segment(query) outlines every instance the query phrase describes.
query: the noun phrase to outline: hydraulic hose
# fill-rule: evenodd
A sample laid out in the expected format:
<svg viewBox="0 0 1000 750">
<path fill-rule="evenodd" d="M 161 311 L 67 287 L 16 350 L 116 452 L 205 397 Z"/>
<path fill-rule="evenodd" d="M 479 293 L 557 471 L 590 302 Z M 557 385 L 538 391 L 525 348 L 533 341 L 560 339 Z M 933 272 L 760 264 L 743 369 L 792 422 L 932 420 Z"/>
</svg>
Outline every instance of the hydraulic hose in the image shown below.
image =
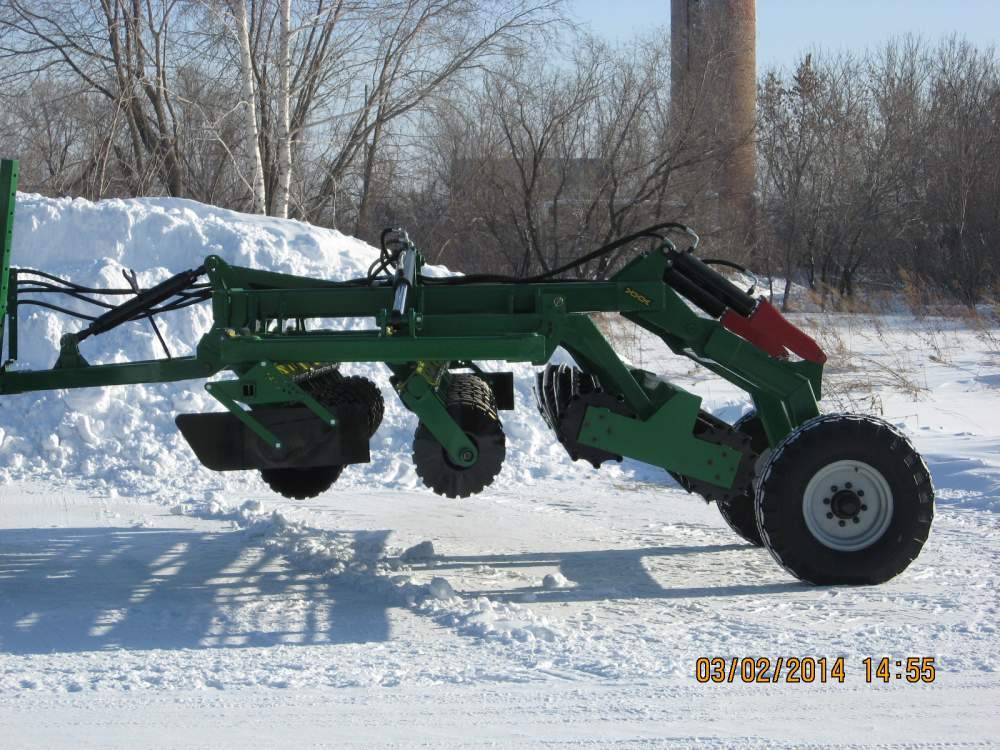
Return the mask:
<svg viewBox="0 0 1000 750">
<path fill-rule="evenodd" d="M 674 269 L 692 283 L 706 292 L 727 307 L 744 317 L 748 317 L 756 307 L 756 301 L 727 279 L 712 269 L 691 253 L 681 252 L 672 252 L 669 256 Z M 717 317 L 723 313 L 711 314 Z M 694 298 L 688 297 L 694 302 Z"/>
<path fill-rule="evenodd" d="M 74 336 L 81 341 L 92 335 L 103 333 L 135 318 L 142 313 L 149 311 L 158 304 L 191 287 L 204 272 L 204 267 L 182 272 L 141 293 L 97 317 L 85 328 Z"/>
</svg>

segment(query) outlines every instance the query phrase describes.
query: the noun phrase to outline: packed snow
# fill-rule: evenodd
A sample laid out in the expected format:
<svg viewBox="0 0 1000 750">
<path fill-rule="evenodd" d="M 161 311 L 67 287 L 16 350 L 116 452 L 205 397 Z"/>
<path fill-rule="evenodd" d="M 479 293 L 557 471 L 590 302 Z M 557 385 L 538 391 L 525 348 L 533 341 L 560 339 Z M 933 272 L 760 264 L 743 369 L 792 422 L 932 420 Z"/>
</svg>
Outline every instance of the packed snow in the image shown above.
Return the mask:
<svg viewBox="0 0 1000 750">
<path fill-rule="evenodd" d="M 277 746 L 624 746 L 757 747 L 987 747 L 997 737 L 998 669 L 996 625 L 1000 568 L 1000 328 L 979 321 L 898 315 L 808 315 L 793 316 L 831 353 L 825 408 L 877 412 L 909 434 L 932 468 L 938 499 L 934 529 L 922 555 L 897 580 L 872 588 L 816 588 L 789 578 L 764 551 L 747 546 L 726 527 L 715 509 L 676 487 L 662 472 L 633 462 L 597 471 L 568 459 L 534 410 L 529 366 L 517 366 L 517 411 L 502 413 L 509 446 L 504 471 L 486 493 L 458 502 L 421 488 L 408 453 L 415 422 L 383 387 L 388 408 L 368 465 L 349 467 L 337 485 L 315 501 L 291 502 L 270 494 L 252 474 L 217 475 L 200 467 L 172 425 L 177 412 L 216 409 L 200 382 L 67 391 L 0 397 L 0 718 L 4 747 Z M 147 287 L 216 253 L 232 263 L 332 279 L 362 275 L 377 251 L 334 231 L 169 199 L 90 202 L 20 195 L 17 206 L 12 262 L 94 286 L 122 287 L 121 269 L 134 268 Z M 699 685 L 693 674 L 698 656 L 783 656 L 845 657 L 846 684 Z M 702 395 L 708 408 L 732 422 L 748 407 L 744 394 L 635 331 L 613 329 L 615 341 L 626 357 Z M 20 367 L 51 367 L 61 333 L 78 325 L 51 311 L 22 310 Z M 149 324 L 137 321 L 83 344 L 91 363 L 161 356 Z M 932 686 L 866 684 L 862 658 L 934 656 L 939 676 Z M 210 323 L 207 305 L 171 313 L 160 326 L 174 355 L 189 351 Z M 386 384 L 377 366 L 351 368 Z"/>
</svg>

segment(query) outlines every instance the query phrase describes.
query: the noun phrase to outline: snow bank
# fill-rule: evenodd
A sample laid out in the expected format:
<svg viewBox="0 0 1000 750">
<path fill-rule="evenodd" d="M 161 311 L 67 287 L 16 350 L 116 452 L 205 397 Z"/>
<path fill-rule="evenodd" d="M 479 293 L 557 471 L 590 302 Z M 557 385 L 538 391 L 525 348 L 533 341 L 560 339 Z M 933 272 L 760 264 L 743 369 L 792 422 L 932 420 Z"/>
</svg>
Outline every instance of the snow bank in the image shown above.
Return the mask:
<svg viewBox="0 0 1000 750">
<path fill-rule="evenodd" d="M 233 264 L 330 279 L 362 276 L 378 251 L 357 239 L 296 221 L 242 214 L 186 200 L 161 198 L 92 202 L 80 199 L 53 199 L 21 193 L 16 204 L 12 265 L 46 271 L 88 286 L 123 287 L 122 269 L 136 269 L 140 286 L 149 287 L 179 271 L 199 266 L 207 255 L 216 254 Z M 28 476 L 83 481 L 101 492 L 171 497 L 206 496 L 217 490 L 261 489 L 255 473 L 216 474 L 200 466 L 172 423 L 177 413 L 219 410 L 218 404 L 204 392 L 203 381 L 70 390 L 0 398 L 0 478 L 9 480 Z M 508 441 L 507 462 L 499 481 L 524 483 L 547 476 L 574 477 L 591 470 L 571 463 L 538 416 L 531 393 L 531 367 L 517 366 L 517 411 L 503 414 Z M 382 365 L 346 367 L 381 384 L 387 405 L 385 421 L 372 443 L 372 464 L 348 468 L 340 483 L 414 487 L 419 485 L 409 454 L 415 420 L 389 391 Z M 79 321 L 41 308 L 26 307 L 21 310 L 19 368 L 49 368 L 55 362 L 60 335 L 81 326 Z M 162 351 L 147 321 L 130 323 L 82 343 L 81 351 L 91 364 L 162 357 Z M 211 322 L 210 306 L 204 303 L 157 319 L 173 355 L 189 354 Z M 83 312 L 88 306 L 70 302 Z"/>
</svg>

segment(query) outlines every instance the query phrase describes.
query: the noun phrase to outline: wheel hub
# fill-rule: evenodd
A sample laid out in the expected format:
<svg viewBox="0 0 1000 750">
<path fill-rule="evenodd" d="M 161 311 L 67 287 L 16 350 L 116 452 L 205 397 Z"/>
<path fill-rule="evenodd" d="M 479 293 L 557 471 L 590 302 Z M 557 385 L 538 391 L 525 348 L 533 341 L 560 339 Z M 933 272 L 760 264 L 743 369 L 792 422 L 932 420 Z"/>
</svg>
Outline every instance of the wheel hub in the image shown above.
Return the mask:
<svg viewBox="0 0 1000 750">
<path fill-rule="evenodd" d="M 850 490 L 840 490 L 836 492 L 831 500 L 830 506 L 833 513 L 840 519 L 850 519 L 859 513 L 862 504 L 860 499 L 854 491 Z"/>
<path fill-rule="evenodd" d="M 803 516 L 807 527 L 814 537 L 827 547 L 840 552 L 850 552 L 865 549 L 882 537 L 891 523 L 893 512 L 893 497 L 887 481 L 879 471 L 865 462 L 853 460 L 843 460 L 829 464 L 817 471 L 806 487 L 802 503 Z"/>
</svg>

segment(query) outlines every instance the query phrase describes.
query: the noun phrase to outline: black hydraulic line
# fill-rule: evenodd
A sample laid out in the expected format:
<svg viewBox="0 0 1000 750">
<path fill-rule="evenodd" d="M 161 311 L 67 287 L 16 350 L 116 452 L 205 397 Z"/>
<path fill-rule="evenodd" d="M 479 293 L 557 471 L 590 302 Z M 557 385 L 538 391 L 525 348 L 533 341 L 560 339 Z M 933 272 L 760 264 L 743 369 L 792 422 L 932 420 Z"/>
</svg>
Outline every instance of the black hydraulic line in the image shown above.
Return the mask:
<svg viewBox="0 0 1000 750">
<path fill-rule="evenodd" d="M 148 310 L 144 317 L 149 320 L 153 330 L 161 345 L 166 355 L 167 359 L 172 359 L 172 355 L 152 314 Z M 138 284 L 137 276 L 134 270 L 130 269 L 122 269 L 122 274 L 137 296 L 141 294 L 141 290 Z"/>
<path fill-rule="evenodd" d="M 702 287 L 713 296 L 743 317 L 748 317 L 756 307 L 756 301 L 723 276 L 712 269 L 691 253 L 683 252 L 676 252 L 669 255 L 675 268 L 696 285 Z"/>
<path fill-rule="evenodd" d="M 35 306 L 44 308 L 59 312 L 78 318 L 85 320 L 92 321 L 96 320 L 96 317 L 77 312 L 73 310 L 37 300 L 19 298 L 17 302 L 18 307 L 25 306 Z"/>
<path fill-rule="evenodd" d="M 180 299 L 159 307 L 151 308 L 148 312 L 153 315 L 158 315 L 163 313 L 175 311 L 201 303 L 210 299 L 212 295 L 208 294 L 203 296 L 194 296 L 184 299 Z M 129 320 L 139 320 L 143 318 L 146 312 L 141 311 Z"/>
<path fill-rule="evenodd" d="M 196 294 L 182 293 L 178 295 L 179 299 L 166 305 L 136 312 L 127 322 L 144 319 L 149 315 L 154 315 L 179 310 L 206 301 L 212 297 L 210 293 L 200 292 Z M 57 305 L 37 300 L 26 298 L 18 298 L 18 305 L 33 306 L 40 307 L 69 315 L 69 316 L 93 322 L 97 317 L 76 311 Z"/>
<path fill-rule="evenodd" d="M 392 275 L 388 273 L 389 266 L 397 265 L 401 254 L 405 248 L 411 244 L 405 230 L 398 228 L 385 228 L 380 235 L 380 250 L 379 257 L 369 267 L 364 282 L 370 283 L 383 274 L 390 278 Z M 389 244 L 399 245 L 395 252 L 389 249 Z M 397 237 L 390 237 L 394 234 L 400 235 Z M 350 284 L 359 280 L 350 280 Z"/>
<path fill-rule="evenodd" d="M 81 341 L 92 335 L 103 333 L 137 317 L 143 317 L 145 313 L 149 313 L 158 304 L 189 288 L 204 271 L 204 266 L 199 268 L 182 272 L 139 294 L 118 306 L 104 313 L 76 335 L 77 340 Z"/>
<path fill-rule="evenodd" d="M 517 281 L 529 283 L 548 280 L 555 276 L 578 267 L 610 253 L 630 243 L 640 239 L 649 238 L 658 239 L 666 243 L 674 250 L 674 245 L 668 238 L 661 234 L 661 230 L 680 229 L 688 229 L 683 225 L 673 222 L 665 222 L 648 227 L 604 245 L 576 259 L 556 268 L 531 277 L 521 278 Z"/>
<path fill-rule="evenodd" d="M 480 283 L 531 283 L 554 280 L 559 275 L 611 253 L 628 244 L 640 239 L 651 238 L 667 244 L 669 250 L 676 252 L 676 246 L 662 232 L 680 231 L 692 237 L 694 246 L 698 245 L 698 237 L 688 226 L 677 222 L 663 222 L 650 226 L 606 244 L 561 266 L 533 276 L 513 276 L 497 274 L 472 274 L 464 276 L 442 277 L 419 276 L 420 282 L 429 285 L 464 285 Z M 388 270 L 390 266 L 397 265 L 402 252 L 409 242 L 404 230 L 387 228 L 380 234 L 380 255 L 370 266 L 364 282 L 373 283 L 376 277 Z M 561 282 L 585 281 L 581 279 L 557 279 Z M 392 244 L 399 245 L 395 251 L 388 249 Z M 360 280 L 349 280 L 343 284 L 354 284 Z M 401 237 L 391 238 L 393 233 L 398 233 Z"/>
<path fill-rule="evenodd" d="M 664 281 L 679 293 L 709 315 L 715 318 L 720 318 L 725 312 L 727 308 L 726 304 L 717 298 L 712 293 L 683 274 L 675 266 L 664 273 Z"/>
<path fill-rule="evenodd" d="M 531 280 L 502 275 L 480 274 L 472 274 L 463 276 L 436 277 L 419 275 L 419 279 L 422 285 L 435 286 L 465 285 L 483 283 L 511 284 L 518 283 L 532 283 Z M 550 279 L 561 284 L 568 283 L 591 283 L 593 279 L 579 278 Z"/>
<path fill-rule="evenodd" d="M 211 299 L 212 295 L 212 290 L 208 289 L 198 289 L 193 291 L 184 291 L 177 294 L 176 296 L 182 299 L 196 299 L 200 301 Z"/>
<path fill-rule="evenodd" d="M 18 294 L 60 294 L 90 304 L 110 310 L 117 306 L 56 285 L 40 281 L 30 281 L 17 284 Z M 210 283 L 192 284 L 188 289 L 177 294 L 177 300 L 162 308 L 155 308 L 150 311 L 151 314 L 177 309 L 211 299 Z M 145 313 L 135 316 L 134 320 L 142 319 Z M 87 319 L 93 320 L 95 316 L 87 316 Z M 58 307 L 60 311 L 69 311 L 64 308 Z M 363 280 L 358 279 L 356 283 L 361 284 Z M 52 307 L 51 303 L 46 303 L 47 307 Z"/>
<path fill-rule="evenodd" d="M 756 287 L 759 285 L 759 280 L 756 274 L 746 267 L 735 262 L 723 259 L 705 258 L 701 258 L 702 262 L 709 266 L 718 265 L 734 269 L 744 275 L 749 276 L 752 280 L 752 285 L 745 293 L 752 296 Z"/>
<path fill-rule="evenodd" d="M 517 277 L 500 275 L 482 274 L 444 278 L 420 276 L 421 282 L 431 285 L 458 285 L 480 283 L 533 283 L 551 280 L 560 274 L 585 264 L 610 253 L 636 240 L 647 238 L 656 239 L 666 243 L 675 252 L 675 247 L 670 240 L 657 231 L 664 229 L 686 229 L 684 225 L 669 222 L 651 226 L 602 246 L 572 261 L 554 269 L 529 277 Z M 558 279 L 562 282 L 577 281 L 586 281 L 582 279 Z"/>
<path fill-rule="evenodd" d="M 380 235 L 380 259 L 384 259 L 389 257 L 388 246 L 390 235 L 400 230 L 398 228 L 388 227 L 383 229 Z"/>
<path fill-rule="evenodd" d="M 60 294 L 90 304 L 107 309 L 113 309 L 116 305 L 99 300 L 94 299 L 84 294 L 73 291 L 42 282 L 31 282 L 30 285 L 18 284 L 17 291 L 19 295 L 26 294 Z"/>
<path fill-rule="evenodd" d="M 11 268 L 12 278 L 15 273 L 20 276 L 29 275 L 35 275 L 49 280 L 56 283 L 52 284 L 45 282 L 27 279 L 22 282 L 18 279 L 18 288 L 28 291 L 35 291 L 34 287 L 77 293 L 111 295 L 132 295 L 136 293 L 130 289 L 104 288 L 98 288 L 86 287 L 48 273 L 31 269 Z M 210 282 L 203 282 L 190 284 L 187 290 L 195 290 L 210 289 L 212 286 Z M 329 282 L 334 285 L 339 282 Z"/>
<path fill-rule="evenodd" d="M 105 289 L 86 287 L 48 273 L 32 269 L 17 268 L 10 270 L 16 271 L 18 276 L 31 275 L 38 276 L 68 287 L 77 292 L 106 294 L 109 295 L 129 295 L 134 293 L 129 289 Z M 38 283 L 27 280 L 26 283 Z"/>
<path fill-rule="evenodd" d="M 735 262 L 723 259 L 709 258 L 700 258 L 701 262 L 707 265 L 719 265 L 731 268 L 745 274 L 750 274 L 751 272 L 744 266 Z"/>
<path fill-rule="evenodd" d="M 371 284 L 370 280 L 366 277 L 358 277 L 353 279 L 341 280 L 323 280 L 323 286 L 310 287 L 316 289 L 323 288 L 358 287 L 367 286 Z M 294 287 L 286 285 L 276 285 L 272 283 L 254 282 L 247 283 L 247 289 L 258 291 L 283 289 L 287 290 Z M 189 289 L 195 291 L 209 291 L 212 285 L 192 285 Z"/>
<path fill-rule="evenodd" d="M 373 281 L 385 271 L 387 270 L 390 263 L 389 259 L 384 258 L 380 256 L 380 258 L 376 259 L 369 267 L 366 276 L 366 281 Z"/>
</svg>

